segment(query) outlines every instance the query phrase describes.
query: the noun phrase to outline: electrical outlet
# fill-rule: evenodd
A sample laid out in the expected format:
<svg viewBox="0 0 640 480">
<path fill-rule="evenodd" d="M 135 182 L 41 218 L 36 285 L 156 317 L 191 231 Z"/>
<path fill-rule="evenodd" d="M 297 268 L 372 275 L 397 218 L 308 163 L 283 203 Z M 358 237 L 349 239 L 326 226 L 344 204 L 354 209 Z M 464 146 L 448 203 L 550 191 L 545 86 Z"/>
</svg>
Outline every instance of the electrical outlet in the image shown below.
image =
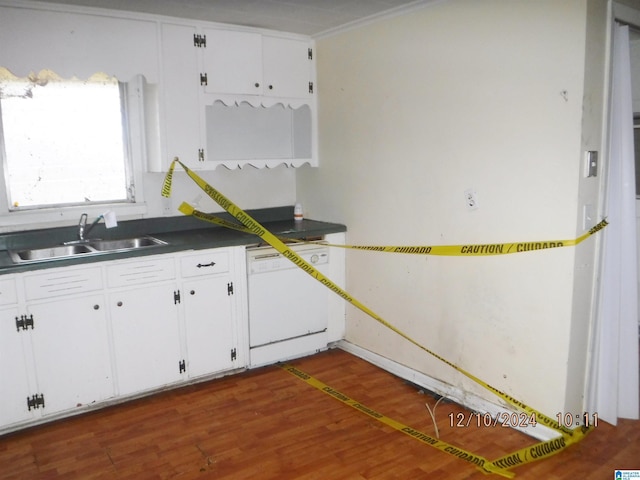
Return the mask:
<svg viewBox="0 0 640 480">
<path fill-rule="evenodd" d="M 170 216 L 173 212 L 173 207 L 171 198 L 162 197 L 161 201 L 162 205 L 163 215 L 166 216 Z"/>
<path fill-rule="evenodd" d="M 464 191 L 465 202 L 468 210 L 475 210 L 479 208 L 477 196 L 477 192 L 476 192 L 472 189 L 468 189 Z"/>
</svg>

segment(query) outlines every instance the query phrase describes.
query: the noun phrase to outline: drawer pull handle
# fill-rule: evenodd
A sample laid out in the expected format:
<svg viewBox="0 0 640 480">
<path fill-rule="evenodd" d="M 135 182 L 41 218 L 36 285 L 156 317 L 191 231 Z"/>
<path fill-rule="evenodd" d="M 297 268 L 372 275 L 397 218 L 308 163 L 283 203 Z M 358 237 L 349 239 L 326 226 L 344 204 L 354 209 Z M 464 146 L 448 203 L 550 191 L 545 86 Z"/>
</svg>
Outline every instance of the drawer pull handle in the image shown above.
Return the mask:
<svg viewBox="0 0 640 480">
<path fill-rule="evenodd" d="M 118 307 L 120 307 L 124 304 L 123 303 L 122 301 L 118 301 L 117 304 Z"/>
<path fill-rule="evenodd" d="M 216 264 L 213 261 L 208 264 L 200 264 L 200 262 L 197 266 L 197 268 L 208 267 L 212 267 Z"/>
</svg>

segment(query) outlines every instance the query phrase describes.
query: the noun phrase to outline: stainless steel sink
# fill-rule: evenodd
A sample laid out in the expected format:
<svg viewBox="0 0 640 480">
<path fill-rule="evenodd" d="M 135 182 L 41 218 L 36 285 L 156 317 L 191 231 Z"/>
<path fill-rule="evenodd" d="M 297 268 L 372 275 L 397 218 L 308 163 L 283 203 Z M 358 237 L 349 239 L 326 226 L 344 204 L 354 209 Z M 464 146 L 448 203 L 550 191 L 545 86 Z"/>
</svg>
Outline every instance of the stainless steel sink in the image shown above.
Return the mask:
<svg viewBox="0 0 640 480">
<path fill-rule="evenodd" d="M 20 262 L 42 260 L 64 257 L 68 257 L 80 254 L 92 252 L 92 249 L 86 245 L 78 244 L 76 245 L 66 245 L 35 249 L 28 249 L 16 251 L 10 251 L 10 254 L 14 262 Z"/>
<path fill-rule="evenodd" d="M 166 242 L 160 240 L 149 236 L 145 236 L 139 237 L 125 239 L 111 240 L 95 240 L 89 241 L 89 245 L 97 250 L 102 252 L 109 251 L 114 251 L 135 249 L 152 246 L 161 245 L 166 245 Z"/>
<path fill-rule="evenodd" d="M 17 250 L 10 250 L 9 253 L 14 263 L 20 263 L 53 260 L 79 256 L 134 250 L 142 248 L 163 245 L 168 243 L 150 236 L 142 236 L 124 239 L 108 240 L 91 240 L 84 242 L 72 242 L 68 244 L 52 246 L 52 247 Z"/>
</svg>

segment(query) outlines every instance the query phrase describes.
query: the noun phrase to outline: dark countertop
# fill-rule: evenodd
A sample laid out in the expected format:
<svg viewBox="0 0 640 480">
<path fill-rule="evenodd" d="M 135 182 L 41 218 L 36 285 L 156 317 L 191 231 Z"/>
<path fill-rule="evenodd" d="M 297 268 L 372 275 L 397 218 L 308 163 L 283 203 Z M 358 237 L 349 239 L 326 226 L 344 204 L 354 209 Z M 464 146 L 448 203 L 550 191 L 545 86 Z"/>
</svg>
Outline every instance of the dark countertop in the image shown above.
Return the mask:
<svg viewBox="0 0 640 480">
<path fill-rule="evenodd" d="M 104 253 L 97 253 L 15 264 L 9 254 L 9 250 L 50 247 L 77 239 L 77 227 L 62 227 L 0 234 L 0 275 L 70 265 L 86 264 L 103 261 L 182 251 L 244 245 L 249 246 L 263 243 L 259 237 L 219 226 L 189 216 L 167 217 L 119 222 L 117 228 L 107 229 L 101 221 L 88 235 L 89 239 L 113 239 L 130 238 L 135 236 L 150 235 L 168 244 L 123 251 Z M 303 239 L 315 239 L 327 234 L 345 232 L 346 226 L 339 224 L 305 219 L 301 221 L 293 221 L 293 206 L 246 211 L 256 220 L 275 235 L 288 238 Z M 232 217 L 225 213 L 215 213 L 216 216 L 233 221 Z"/>
</svg>

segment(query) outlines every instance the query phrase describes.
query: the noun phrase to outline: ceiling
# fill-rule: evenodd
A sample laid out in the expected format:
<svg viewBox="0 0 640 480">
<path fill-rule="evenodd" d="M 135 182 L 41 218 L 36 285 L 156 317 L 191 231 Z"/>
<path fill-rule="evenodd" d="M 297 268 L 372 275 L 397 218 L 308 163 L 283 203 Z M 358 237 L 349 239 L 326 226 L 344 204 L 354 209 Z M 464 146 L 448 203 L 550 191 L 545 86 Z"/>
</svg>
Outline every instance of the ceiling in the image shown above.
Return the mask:
<svg viewBox="0 0 640 480">
<path fill-rule="evenodd" d="M 315 36 L 350 24 L 398 10 L 403 10 L 407 7 L 426 3 L 425 0 L 242 0 L 40 0 L 50 3 L 60 3 L 156 14 L 185 18 L 263 28 Z"/>
</svg>

